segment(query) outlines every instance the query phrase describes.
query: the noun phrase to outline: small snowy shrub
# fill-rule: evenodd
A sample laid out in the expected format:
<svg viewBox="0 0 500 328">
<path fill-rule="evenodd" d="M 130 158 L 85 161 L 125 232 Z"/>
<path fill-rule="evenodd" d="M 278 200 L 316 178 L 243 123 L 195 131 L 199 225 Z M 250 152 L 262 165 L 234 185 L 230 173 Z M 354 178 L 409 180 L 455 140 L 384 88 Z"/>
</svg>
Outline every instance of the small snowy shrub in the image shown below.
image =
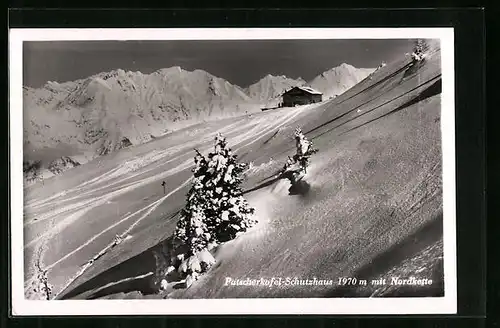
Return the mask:
<svg viewBox="0 0 500 328">
<path fill-rule="evenodd" d="M 421 39 L 419 39 L 415 41 L 414 49 L 411 55 L 413 60 L 416 61 L 421 61 L 425 59 L 426 53 L 429 48 L 429 47 L 426 41 Z"/>
<path fill-rule="evenodd" d="M 290 173 L 299 175 L 307 172 L 307 168 L 309 165 L 309 160 L 310 156 L 318 151 L 318 150 L 314 148 L 312 142 L 307 139 L 300 128 L 298 127 L 295 131 L 294 135 L 296 143 L 296 154 L 292 157 L 288 157 L 287 161 L 284 166 L 281 172 L 282 174 L 286 175 Z"/>
</svg>

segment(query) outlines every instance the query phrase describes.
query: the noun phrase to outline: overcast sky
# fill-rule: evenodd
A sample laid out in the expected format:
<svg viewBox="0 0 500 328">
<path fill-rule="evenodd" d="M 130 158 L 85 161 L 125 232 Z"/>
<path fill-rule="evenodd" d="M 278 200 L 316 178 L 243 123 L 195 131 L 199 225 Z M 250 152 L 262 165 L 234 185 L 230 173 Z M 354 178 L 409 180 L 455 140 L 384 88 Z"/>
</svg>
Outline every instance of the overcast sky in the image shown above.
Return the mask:
<svg viewBox="0 0 500 328">
<path fill-rule="evenodd" d="M 301 77 L 306 80 L 310 80 L 324 71 L 343 63 L 347 63 L 359 68 L 375 68 L 383 61 L 390 62 L 410 51 L 414 40 L 276 40 L 264 41 L 255 41 L 50 41 L 24 42 L 23 53 L 24 59 L 23 80 L 24 86 L 41 87 L 48 81 L 65 82 L 87 77 L 94 74 L 119 68 L 144 73 L 150 73 L 162 68 L 178 66 L 188 70 L 201 69 L 243 87 L 248 86 L 267 74 L 287 76 L 293 78 Z"/>
</svg>

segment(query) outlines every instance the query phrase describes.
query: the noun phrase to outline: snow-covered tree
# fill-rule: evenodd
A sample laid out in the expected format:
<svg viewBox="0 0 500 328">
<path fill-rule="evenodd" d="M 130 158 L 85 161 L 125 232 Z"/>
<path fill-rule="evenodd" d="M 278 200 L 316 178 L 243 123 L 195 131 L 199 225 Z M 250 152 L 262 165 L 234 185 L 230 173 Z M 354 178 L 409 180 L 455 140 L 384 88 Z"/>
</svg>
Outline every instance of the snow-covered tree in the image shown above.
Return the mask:
<svg viewBox="0 0 500 328">
<path fill-rule="evenodd" d="M 248 165 L 244 163 L 237 163 L 237 158 L 227 146 L 226 139 L 219 134 L 215 140 L 215 150 L 206 158 L 196 149 L 195 162 L 196 166 L 193 170 L 194 177 L 192 187 L 187 195 L 187 204 L 181 212 L 181 219 L 176 229 L 175 237 L 187 245 L 192 253 L 202 250 L 211 242 L 220 243 L 234 238 L 238 232 L 244 231 L 255 223 L 251 216 L 254 211 L 248 204 L 241 194 L 242 173 Z"/>
<path fill-rule="evenodd" d="M 205 184 L 205 192 L 209 195 L 210 201 L 205 213 L 207 217 L 207 224 L 209 228 L 209 232 L 214 236 L 216 242 L 222 242 L 233 239 L 238 232 L 244 232 L 256 222 L 251 216 L 254 212 L 242 195 L 241 183 L 243 182 L 242 175 L 248 164 L 237 162 L 237 156 L 233 154 L 231 150 L 227 145 L 226 139 L 219 134 L 215 141 L 215 151 L 208 155 L 208 174 Z"/>
<path fill-rule="evenodd" d="M 416 61 L 421 61 L 425 58 L 425 54 L 429 47 L 426 41 L 422 39 L 419 39 L 415 41 L 414 49 L 411 55 L 413 60 Z"/>
<path fill-rule="evenodd" d="M 205 210 L 208 200 L 208 196 L 204 191 L 204 183 L 207 177 L 206 173 L 208 169 L 208 163 L 204 156 L 196 149 L 196 155 L 194 159 L 196 167 L 193 170 L 193 179 L 192 186 L 187 195 L 187 202 L 185 206 L 181 211 L 181 218 L 177 225 L 174 235 L 174 241 L 178 244 L 187 246 L 190 252 L 194 253 L 206 247 L 210 238 L 206 224 Z"/>
<path fill-rule="evenodd" d="M 309 141 L 303 133 L 299 126 L 297 127 L 294 134 L 295 139 L 296 143 L 296 154 L 292 157 L 288 157 L 287 161 L 284 166 L 282 170 L 282 174 L 293 173 L 298 175 L 305 174 L 309 165 L 310 156 L 319 150 L 315 149 L 311 141 Z"/>
<path fill-rule="evenodd" d="M 192 186 L 187 195 L 187 203 L 181 211 L 180 219 L 176 227 L 173 238 L 174 253 L 170 260 L 171 266 L 166 272 L 171 272 L 176 269 L 182 276 L 186 276 L 186 284 L 188 285 L 202 273 L 215 263 L 215 260 L 209 251 L 213 246 L 232 239 L 255 224 L 256 220 L 252 218 L 254 210 L 242 196 L 242 190 L 240 186 L 242 182 L 242 174 L 247 165 L 243 163 L 238 163 L 237 158 L 228 146 L 225 138 L 218 134 L 215 139 L 214 151 L 206 157 L 196 149 L 195 163 Z"/>
</svg>

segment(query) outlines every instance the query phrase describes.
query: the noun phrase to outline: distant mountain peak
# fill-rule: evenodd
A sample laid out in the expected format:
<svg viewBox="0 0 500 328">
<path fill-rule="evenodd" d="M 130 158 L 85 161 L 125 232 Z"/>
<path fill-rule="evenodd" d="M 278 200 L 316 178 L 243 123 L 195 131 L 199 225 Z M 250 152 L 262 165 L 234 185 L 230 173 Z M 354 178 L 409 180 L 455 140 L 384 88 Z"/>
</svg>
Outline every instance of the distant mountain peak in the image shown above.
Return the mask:
<svg viewBox="0 0 500 328">
<path fill-rule="evenodd" d="M 245 89 L 200 69 L 192 71 L 185 70 L 178 66 L 160 69 L 150 74 L 115 69 L 108 72 L 102 72 L 76 81 L 62 82 L 49 81 L 41 88 L 23 87 L 24 126 L 26 160 L 42 160 L 46 163 L 62 158 L 63 165 L 74 165 L 63 156 L 83 155 L 86 159 L 77 160 L 82 164 L 86 161 L 122 148 L 126 145 L 134 145 L 149 141 L 153 137 L 162 135 L 177 128 L 204 120 L 239 115 L 247 112 L 258 111 L 263 106 L 277 106 L 282 101 L 281 97 L 284 92 L 298 86 L 307 85 L 323 93 L 325 99 L 331 95 L 340 94 L 370 74 L 374 69 L 358 69 L 344 63 L 338 67 L 324 72 L 307 84 L 301 77 L 295 79 L 285 76 L 268 74 Z"/>
<path fill-rule="evenodd" d="M 347 63 L 343 63 L 339 65 L 323 72 L 309 82 L 309 86 L 323 93 L 325 99 L 326 98 L 339 95 L 358 83 L 372 73 L 376 69 L 368 68 L 357 68 Z"/>
<path fill-rule="evenodd" d="M 64 156 L 83 154 L 88 160 L 124 147 L 122 142 L 125 138 L 131 144 L 135 145 L 151 140 L 152 136 L 159 136 L 178 128 L 204 120 L 239 115 L 243 113 L 259 110 L 259 106 L 238 87 L 221 78 L 214 76 L 203 70 L 185 71 L 179 65 L 158 70 L 150 74 L 145 74 L 117 69 L 92 75 L 86 78 L 70 82 L 60 83 L 48 82 L 41 88 L 23 88 L 25 120 L 24 127 L 27 160 L 43 160 L 45 164 Z M 57 149 L 52 156 L 51 149 Z M 64 150 L 59 149 L 64 145 Z"/>
<path fill-rule="evenodd" d="M 167 75 L 183 73 L 184 72 L 190 72 L 183 69 L 179 66 L 171 66 L 173 67 L 163 68 L 159 69 L 152 73 L 153 74 Z"/>
<path fill-rule="evenodd" d="M 306 82 L 300 78 L 298 79 L 294 79 L 281 75 L 275 76 L 271 74 L 268 74 L 256 82 L 251 85 L 245 90 L 249 97 L 253 99 L 257 102 L 261 103 L 267 106 L 277 106 L 280 101 L 281 101 L 280 97 L 282 93 L 291 88 L 295 86 L 304 84 Z"/>
</svg>

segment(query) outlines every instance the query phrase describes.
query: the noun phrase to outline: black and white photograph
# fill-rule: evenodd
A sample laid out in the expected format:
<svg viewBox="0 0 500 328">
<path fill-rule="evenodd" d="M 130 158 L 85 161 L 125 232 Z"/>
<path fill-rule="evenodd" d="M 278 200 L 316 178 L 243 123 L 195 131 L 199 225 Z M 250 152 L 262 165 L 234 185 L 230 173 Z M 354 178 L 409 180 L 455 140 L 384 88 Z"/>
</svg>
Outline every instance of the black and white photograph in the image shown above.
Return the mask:
<svg viewBox="0 0 500 328">
<path fill-rule="evenodd" d="M 192 314 L 271 313 L 370 314 L 452 313 L 456 312 L 453 61 L 453 28 L 393 29 L 286 29 L 228 29 L 228 30 L 108 29 L 13 30 L 10 36 L 10 107 L 12 182 L 12 294 L 15 314 Z"/>
</svg>

